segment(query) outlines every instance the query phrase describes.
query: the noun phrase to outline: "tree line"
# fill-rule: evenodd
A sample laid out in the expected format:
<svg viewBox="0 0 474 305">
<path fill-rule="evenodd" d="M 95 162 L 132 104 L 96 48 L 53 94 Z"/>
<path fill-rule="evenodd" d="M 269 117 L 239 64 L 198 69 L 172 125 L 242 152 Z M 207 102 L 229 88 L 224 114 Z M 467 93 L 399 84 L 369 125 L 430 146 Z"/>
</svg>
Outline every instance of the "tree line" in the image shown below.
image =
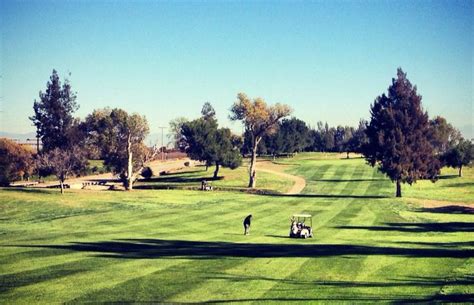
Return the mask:
<svg viewBox="0 0 474 305">
<path fill-rule="evenodd" d="M 335 152 L 356 153 L 360 153 L 370 165 L 375 166 L 396 184 L 396 197 L 401 197 L 401 183 L 413 184 L 420 179 L 430 179 L 435 182 L 439 176 L 441 167 L 446 166 L 458 168 L 461 177 L 463 166 L 469 165 L 474 154 L 473 144 L 462 137 L 460 132 L 440 116 L 430 119 L 421 102 L 422 98 L 417 89 L 407 78 L 405 73 L 400 67 L 387 91 L 376 98 L 370 108 L 370 121 L 361 119 L 357 127 L 345 126 L 332 126 L 319 121 L 314 129 L 310 127 L 303 121 L 291 116 L 292 110 L 288 105 L 278 104 L 270 105 L 262 98 L 251 98 L 240 92 L 231 107 L 229 119 L 242 122 L 245 131 L 240 135 L 233 134 L 230 129 L 219 126 L 211 103 L 204 103 L 200 117 L 193 120 L 178 118 L 170 122 L 170 133 L 174 146 L 187 153 L 191 159 L 202 161 L 207 166 L 215 165 L 214 178 L 218 177 L 220 167 L 236 168 L 242 165 L 242 157 L 249 157 L 249 188 L 256 187 L 256 159 L 258 155 L 276 156 L 306 151 Z M 34 115 L 29 118 L 37 128 L 37 134 L 43 145 L 42 150 L 35 154 L 6 139 L 0 139 L 0 184 L 8 185 L 10 181 L 30 176 L 33 172 L 41 176 L 56 174 L 62 187 L 67 176 L 83 174 L 89 159 L 102 159 L 107 168 L 120 176 L 126 190 L 133 189 L 133 183 L 145 167 L 146 163 L 154 158 L 158 151 L 157 147 L 146 147 L 144 141 L 149 132 L 148 122 L 144 116 L 116 108 L 96 109 L 83 120 L 73 117 L 74 112 L 80 107 L 76 102 L 76 94 L 66 78 L 62 84 L 57 73 L 54 69 L 44 92 L 40 91 L 39 100 L 35 100 L 33 105 Z"/>
<path fill-rule="evenodd" d="M 125 110 L 105 108 L 95 110 L 82 121 L 72 115 L 80 107 L 76 102 L 76 94 L 72 89 L 67 78 L 61 84 L 57 71 L 53 70 L 51 77 L 47 83 L 45 92 L 40 91 L 38 100 L 34 101 L 33 107 L 34 115 L 29 118 L 37 128 L 37 137 L 42 141 L 42 149 L 35 154 L 5 138 L 0 141 L 0 148 L 2 155 L 0 170 L 0 184 L 5 185 L 20 178 L 27 178 L 34 173 L 41 177 L 56 175 L 60 183 L 62 193 L 64 189 L 64 181 L 69 177 L 84 174 L 89 159 L 102 159 L 109 170 L 119 175 L 126 189 L 132 189 L 133 182 L 148 161 L 156 155 L 157 149 L 146 147 L 144 141 L 149 132 L 148 122 L 144 116 L 137 114 L 129 114 Z"/>
</svg>

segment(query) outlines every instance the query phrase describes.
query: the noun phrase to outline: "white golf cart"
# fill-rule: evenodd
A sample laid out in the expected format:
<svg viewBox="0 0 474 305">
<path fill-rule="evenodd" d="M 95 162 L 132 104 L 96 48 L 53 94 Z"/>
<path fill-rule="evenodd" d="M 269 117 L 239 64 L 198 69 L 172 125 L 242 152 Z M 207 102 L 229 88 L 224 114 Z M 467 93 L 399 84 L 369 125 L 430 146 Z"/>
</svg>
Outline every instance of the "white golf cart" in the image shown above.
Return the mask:
<svg viewBox="0 0 474 305">
<path fill-rule="evenodd" d="M 308 238 L 313 237 L 312 226 L 312 215 L 308 214 L 295 214 L 290 218 L 291 222 L 289 237 L 292 238 Z M 309 221 L 309 226 L 308 224 Z"/>
</svg>

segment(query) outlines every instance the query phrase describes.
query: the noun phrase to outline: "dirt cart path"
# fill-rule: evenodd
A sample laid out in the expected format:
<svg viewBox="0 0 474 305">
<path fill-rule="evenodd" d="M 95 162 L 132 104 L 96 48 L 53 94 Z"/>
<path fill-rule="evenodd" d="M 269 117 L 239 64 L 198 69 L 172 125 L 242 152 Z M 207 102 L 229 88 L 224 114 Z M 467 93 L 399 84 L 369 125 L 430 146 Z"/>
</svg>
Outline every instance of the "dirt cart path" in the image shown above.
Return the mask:
<svg viewBox="0 0 474 305">
<path fill-rule="evenodd" d="M 284 194 L 298 194 L 302 192 L 306 185 L 306 182 L 304 178 L 286 173 L 284 172 L 285 166 L 275 164 L 269 161 L 257 162 L 257 166 L 256 170 L 259 171 L 275 174 L 275 175 L 292 180 L 294 184 L 289 191 Z"/>
<path fill-rule="evenodd" d="M 170 171 L 180 169 L 186 166 L 183 164 L 188 161 L 192 164 L 195 163 L 187 158 L 182 159 L 165 161 L 156 160 L 151 162 L 147 164 L 153 171 L 155 175 L 163 171 Z M 70 185 L 75 184 L 80 184 L 84 182 L 90 181 L 105 180 L 110 180 L 117 179 L 117 176 L 111 173 L 105 173 L 103 174 L 91 175 L 69 179 L 66 180 L 65 183 Z M 34 185 L 34 187 L 49 187 L 58 185 L 58 181 L 54 180 L 56 181 L 51 181 Z"/>
</svg>

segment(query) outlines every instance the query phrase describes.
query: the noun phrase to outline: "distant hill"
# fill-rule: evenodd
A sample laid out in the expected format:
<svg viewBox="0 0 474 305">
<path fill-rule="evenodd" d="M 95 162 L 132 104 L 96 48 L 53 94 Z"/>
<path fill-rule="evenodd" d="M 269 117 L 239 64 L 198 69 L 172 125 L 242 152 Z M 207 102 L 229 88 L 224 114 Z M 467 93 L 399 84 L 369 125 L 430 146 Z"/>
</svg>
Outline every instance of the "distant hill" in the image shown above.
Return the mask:
<svg viewBox="0 0 474 305">
<path fill-rule="evenodd" d="M 17 140 L 21 142 L 26 142 L 28 138 L 29 139 L 36 139 L 36 132 L 22 133 L 13 133 L 0 131 L 0 137 L 5 138 L 7 138 Z"/>
<path fill-rule="evenodd" d="M 23 143 L 27 141 L 27 139 L 36 139 L 36 134 L 35 132 L 23 133 L 15 133 L 0 131 L 0 138 L 7 138 L 15 140 Z M 145 144 L 151 146 L 157 144 L 159 147 L 161 144 L 161 133 L 150 133 L 145 140 Z M 169 141 L 167 134 L 164 134 L 164 139 L 163 137 L 164 145 L 167 145 Z"/>
</svg>

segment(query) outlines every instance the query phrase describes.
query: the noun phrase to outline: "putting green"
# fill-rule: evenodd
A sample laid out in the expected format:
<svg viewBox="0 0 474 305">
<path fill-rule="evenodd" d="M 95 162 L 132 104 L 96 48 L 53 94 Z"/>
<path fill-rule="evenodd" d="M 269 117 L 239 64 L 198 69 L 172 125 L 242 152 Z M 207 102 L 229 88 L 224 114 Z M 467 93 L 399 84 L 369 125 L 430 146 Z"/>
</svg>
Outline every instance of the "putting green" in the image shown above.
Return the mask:
<svg viewBox="0 0 474 305">
<path fill-rule="evenodd" d="M 0 303 L 13 304 L 72 302 L 157 302 L 266 303 L 296 301 L 301 303 L 408 302 L 460 301 L 470 303 L 474 301 L 474 169 L 466 169 L 464 178 L 452 176 L 456 171 L 444 170 L 442 179 L 435 184 L 423 181 L 411 187 L 403 185 L 403 199 L 393 198 L 394 188 L 392 183 L 361 159 L 345 160 L 319 154 L 302 154 L 296 158 L 277 161 L 289 164 L 286 172 L 306 178 L 306 187 L 301 195 L 255 195 L 238 192 L 206 192 L 183 190 L 137 190 L 130 192 L 68 191 L 62 196 L 55 190 L 0 190 Z M 288 239 L 289 216 L 296 213 L 312 213 L 315 237 L 307 240 Z M 250 212 L 253 216 L 251 235 L 243 236 L 242 219 Z M 264 177 L 265 189 L 282 189 L 281 181 L 270 184 L 273 178 L 268 174 Z M 172 183 L 189 183 L 185 177 L 196 178 L 200 173 L 183 174 Z M 237 183 L 225 179 L 219 183 L 236 187 Z"/>
</svg>

